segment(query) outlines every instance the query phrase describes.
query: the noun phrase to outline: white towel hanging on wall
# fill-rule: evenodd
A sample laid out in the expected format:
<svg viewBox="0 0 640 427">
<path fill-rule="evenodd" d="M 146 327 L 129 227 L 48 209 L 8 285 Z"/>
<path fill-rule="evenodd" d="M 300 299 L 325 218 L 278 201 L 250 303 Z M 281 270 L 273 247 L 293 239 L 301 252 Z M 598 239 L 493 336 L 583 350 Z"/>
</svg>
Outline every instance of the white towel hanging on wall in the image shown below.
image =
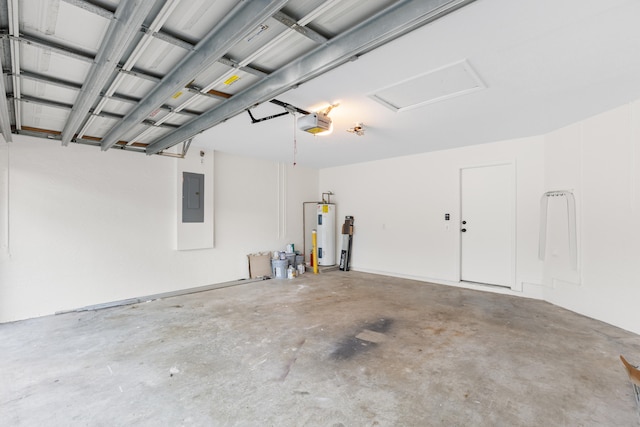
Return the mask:
<svg viewBox="0 0 640 427">
<path fill-rule="evenodd" d="M 567 215 L 569 251 L 571 266 L 574 271 L 577 271 L 577 244 L 576 221 L 576 213 L 575 198 L 572 192 L 567 190 L 561 190 L 557 191 L 550 191 L 543 194 L 540 205 L 540 219 L 539 242 L 539 259 L 544 261 L 545 257 L 546 246 L 547 224 L 548 198 L 552 197 L 564 197 L 566 201 Z"/>
</svg>

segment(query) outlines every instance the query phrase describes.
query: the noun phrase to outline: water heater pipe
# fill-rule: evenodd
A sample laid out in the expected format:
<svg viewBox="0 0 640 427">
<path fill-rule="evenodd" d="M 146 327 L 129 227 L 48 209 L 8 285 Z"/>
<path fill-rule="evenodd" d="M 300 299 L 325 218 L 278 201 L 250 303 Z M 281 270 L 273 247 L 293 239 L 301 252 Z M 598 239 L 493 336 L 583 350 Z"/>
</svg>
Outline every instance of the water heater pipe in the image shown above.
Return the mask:
<svg viewBox="0 0 640 427">
<path fill-rule="evenodd" d="M 317 240 L 317 232 L 314 228 L 314 230 L 312 230 L 312 248 L 313 254 L 312 265 L 314 274 L 318 274 L 318 261 Z"/>
</svg>

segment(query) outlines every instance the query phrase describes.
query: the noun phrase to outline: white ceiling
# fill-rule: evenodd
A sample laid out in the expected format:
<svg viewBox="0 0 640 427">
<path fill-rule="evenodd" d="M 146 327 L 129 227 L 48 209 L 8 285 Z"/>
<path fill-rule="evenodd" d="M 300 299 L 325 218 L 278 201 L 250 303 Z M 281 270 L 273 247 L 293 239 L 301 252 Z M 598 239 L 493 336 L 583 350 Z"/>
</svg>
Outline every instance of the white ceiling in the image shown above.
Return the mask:
<svg viewBox="0 0 640 427">
<path fill-rule="evenodd" d="M 6 140 L 16 133 L 34 135 L 68 143 L 78 143 L 150 154 L 168 154 L 167 148 L 197 135 L 192 146 L 320 168 L 540 134 L 640 98 L 640 2 L 636 0 L 264 0 L 42 0 L 6 0 L 0 3 L 0 53 L 4 74 L 4 91 L 0 90 L 0 131 Z M 267 101 L 275 99 L 311 113 L 339 103 L 330 113 L 335 129 L 328 135 L 314 136 L 296 129 L 292 114 L 252 124 L 247 107 L 256 119 L 288 111 Z M 397 111 L 375 100 L 373 95 L 419 105 Z M 432 12 L 463 6 L 431 22 Z M 364 136 L 345 131 L 363 122 Z M 417 26 L 415 30 L 397 39 L 396 35 Z M 458 96 L 447 96 L 447 91 L 459 91 Z M 419 103 L 435 97 L 440 101 Z"/>
<path fill-rule="evenodd" d="M 168 149 L 185 141 L 185 147 L 195 135 L 273 98 L 294 87 L 473 1 L 468 0 L 254 0 L 23 0 L 0 1 L 0 57 L 5 78 L 0 80 L 0 130 L 5 140 L 11 142 L 13 134 L 24 134 L 62 141 L 63 146 L 74 143 L 153 154 L 171 155 Z M 299 113 L 308 115 L 309 111 L 297 109 Z"/>
<path fill-rule="evenodd" d="M 297 140 L 296 164 L 320 168 L 542 134 L 633 100 L 640 98 L 640 2 L 632 0 L 479 0 L 469 5 L 294 89 L 280 95 L 276 98 L 306 110 L 317 110 L 335 102 L 341 104 L 330 112 L 335 128 L 330 135 L 316 136 L 300 131 L 294 132 L 293 117 L 289 115 L 252 125 L 247 113 L 241 114 L 199 135 L 194 141 L 195 146 L 286 162 L 294 162 L 294 133 Z M 485 85 L 486 89 L 401 112 L 394 112 L 367 96 L 380 89 L 462 60 L 468 61 Z M 284 111 L 279 106 L 263 104 L 251 111 L 257 118 Z M 357 122 L 364 122 L 366 135 L 360 136 L 345 131 Z"/>
</svg>

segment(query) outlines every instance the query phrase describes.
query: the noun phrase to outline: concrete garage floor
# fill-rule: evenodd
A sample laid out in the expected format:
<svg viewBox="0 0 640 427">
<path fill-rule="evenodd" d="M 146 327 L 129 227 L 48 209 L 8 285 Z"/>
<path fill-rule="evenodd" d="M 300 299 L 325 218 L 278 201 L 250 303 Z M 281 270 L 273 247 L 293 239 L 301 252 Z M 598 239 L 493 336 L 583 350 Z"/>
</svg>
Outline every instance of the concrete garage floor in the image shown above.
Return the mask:
<svg viewBox="0 0 640 427">
<path fill-rule="evenodd" d="M 638 415 L 632 389 L 618 357 L 622 352 L 633 363 L 640 363 L 640 336 L 542 302 L 362 273 L 333 271 L 316 276 L 308 274 L 293 280 L 270 280 L 124 307 L 54 316 L 0 325 L 1 384 L 0 393 L 0 424 L 10 426 L 178 426 L 185 425 L 208 426 L 532 426 L 638 425 Z"/>
</svg>

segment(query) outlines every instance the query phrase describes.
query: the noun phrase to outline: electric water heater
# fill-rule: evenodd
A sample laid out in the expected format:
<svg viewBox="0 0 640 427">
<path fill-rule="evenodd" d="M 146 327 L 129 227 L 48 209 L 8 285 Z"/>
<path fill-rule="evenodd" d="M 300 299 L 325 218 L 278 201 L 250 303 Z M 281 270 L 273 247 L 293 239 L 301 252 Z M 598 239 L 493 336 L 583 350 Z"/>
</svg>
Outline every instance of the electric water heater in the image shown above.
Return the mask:
<svg viewBox="0 0 640 427">
<path fill-rule="evenodd" d="M 318 257 L 318 266 L 331 266 L 336 264 L 336 209 L 335 204 L 323 203 L 317 205 L 317 235 Z"/>
</svg>

